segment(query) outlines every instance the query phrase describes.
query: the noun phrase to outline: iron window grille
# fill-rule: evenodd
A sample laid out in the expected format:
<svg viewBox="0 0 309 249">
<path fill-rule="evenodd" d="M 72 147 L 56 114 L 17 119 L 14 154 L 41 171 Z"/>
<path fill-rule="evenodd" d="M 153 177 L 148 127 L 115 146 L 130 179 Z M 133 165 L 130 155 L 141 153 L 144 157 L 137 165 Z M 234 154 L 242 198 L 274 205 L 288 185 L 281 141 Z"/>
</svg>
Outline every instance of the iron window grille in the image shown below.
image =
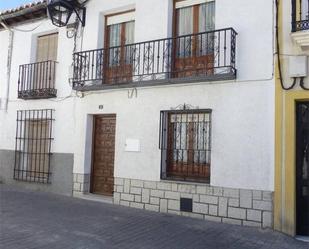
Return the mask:
<svg viewBox="0 0 309 249">
<path fill-rule="evenodd" d="M 17 111 L 17 120 L 16 135 L 15 154 L 14 179 L 17 180 L 31 182 L 46 183 L 50 183 L 51 169 L 50 171 L 51 148 L 52 142 L 53 140 L 52 135 L 53 115 L 54 111 L 50 109 L 44 109 L 40 110 L 21 110 Z"/>
<path fill-rule="evenodd" d="M 309 0 L 292 0 L 292 32 L 302 31 L 305 30 L 309 30 Z"/>
<path fill-rule="evenodd" d="M 198 110 L 185 110 L 161 111 L 160 124 L 160 138 L 161 160 L 161 178 L 164 179 L 194 181 L 210 183 L 211 142 L 211 115 L 212 111 L 210 109 Z"/>
</svg>

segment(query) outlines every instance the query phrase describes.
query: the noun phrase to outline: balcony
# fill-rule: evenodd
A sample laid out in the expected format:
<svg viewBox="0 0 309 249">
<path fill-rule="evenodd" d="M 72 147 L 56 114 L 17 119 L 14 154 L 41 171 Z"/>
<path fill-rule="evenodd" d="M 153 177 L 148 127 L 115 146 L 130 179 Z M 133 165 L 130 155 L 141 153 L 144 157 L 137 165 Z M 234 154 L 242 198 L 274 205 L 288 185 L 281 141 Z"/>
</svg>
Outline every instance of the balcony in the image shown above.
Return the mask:
<svg viewBox="0 0 309 249">
<path fill-rule="evenodd" d="M 235 65 L 236 49 L 236 40 L 237 32 L 232 28 L 228 28 L 214 31 L 163 39 L 143 42 L 117 47 L 112 47 L 105 49 L 100 49 L 78 52 L 74 54 L 73 85 L 74 89 L 83 91 L 119 87 L 132 87 L 145 86 L 161 84 L 184 83 L 200 81 L 230 80 L 236 78 L 236 69 Z"/>
<path fill-rule="evenodd" d="M 53 61 L 44 61 L 35 63 L 20 65 L 19 69 L 18 92 L 18 98 L 27 100 L 28 99 L 40 99 L 53 98 L 57 96 L 57 91 L 55 88 L 55 80 L 56 66 L 57 62 Z"/>
<path fill-rule="evenodd" d="M 309 30 L 309 17 L 308 15 L 308 19 L 304 20 L 296 21 L 293 23 L 293 32 L 308 30 Z"/>
<path fill-rule="evenodd" d="M 309 0 L 292 0 L 292 33 L 291 35 L 293 39 L 296 43 L 297 44 L 302 47 L 309 47 Z"/>
<path fill-rule="evenodd" d="M 309 0 L 292 0 L 292 32 L 303 31 L 305 30 L 309 30 Z"/>
</svg>

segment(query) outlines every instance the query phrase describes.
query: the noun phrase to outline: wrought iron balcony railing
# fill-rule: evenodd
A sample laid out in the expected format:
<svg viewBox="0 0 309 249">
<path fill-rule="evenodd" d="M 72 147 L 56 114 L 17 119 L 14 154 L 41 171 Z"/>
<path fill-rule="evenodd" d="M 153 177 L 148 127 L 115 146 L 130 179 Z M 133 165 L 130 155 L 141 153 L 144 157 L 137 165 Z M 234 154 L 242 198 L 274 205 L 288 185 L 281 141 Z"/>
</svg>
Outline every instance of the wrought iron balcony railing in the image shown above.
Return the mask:
<svg viewBox="0 0 309 249">
<path fill-rule="evenodd" d="M 213 31 L 164 39 L 143 42 L 122 46 L 78 52 L 74 54 L 73 88 L 78 89 L 99 89 L 103 86 L 118 84 L 130 84 L 134 83 L 140 86 L 149 83 L 157 82 L 161 83 L 168 82 L 175 82 L 187 80 L 217 80 L 234 79 L 236 75 L 235 59 L 236 55 L 236 31 L 232 28 Z"/>
<path fill-rule="evenodd" d="M 309 30 L 309 0 L 292 0 L 292 32 L 302 31 L 305 30 Z M 298 10 L 299 8 L 299 12 Z"/>
<path fill-rule="evenodd" d="M 53 61 L 45 61 L 41 62 L 33 63 L 30 64 L 20 65 L 19 70 L 18 93 L 18 98 L 25 99 L 35 99 L 52 98 L 57 96 L 57 90 L 55 89 L 56 67 L 57 62 Z"/>
</svg>

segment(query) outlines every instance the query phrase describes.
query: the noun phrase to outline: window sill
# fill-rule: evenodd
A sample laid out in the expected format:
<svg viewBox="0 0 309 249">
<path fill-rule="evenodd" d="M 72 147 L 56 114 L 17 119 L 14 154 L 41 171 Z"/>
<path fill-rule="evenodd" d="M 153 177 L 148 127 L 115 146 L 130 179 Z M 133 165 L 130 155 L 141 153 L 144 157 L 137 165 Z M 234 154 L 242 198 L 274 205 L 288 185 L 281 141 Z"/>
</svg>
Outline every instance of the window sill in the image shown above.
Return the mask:
<svg viewBox="0 0 309 249">
<path fill-rule="evenodd" d="M 207 186 L 211 186 L 209 181 L 202 182 L 202 181 L 187 180 L 183 180 L 168 178 L 162 178 L 161 177 L 160 182 L 169 183 L 173 183 L 187 185 L 192 185 Z"/>
<path fill-rule="evenodd" d="M 32 184 L 30 183 L 37 184 L 47 184 L 47 185 L 51 184 L 49 177 L 39 177 L 27 176 L 21 177 L 23 176 L 18 176 L 14 177 L 14 180 L 20 182 L 26 182 Z"/>
</svg>

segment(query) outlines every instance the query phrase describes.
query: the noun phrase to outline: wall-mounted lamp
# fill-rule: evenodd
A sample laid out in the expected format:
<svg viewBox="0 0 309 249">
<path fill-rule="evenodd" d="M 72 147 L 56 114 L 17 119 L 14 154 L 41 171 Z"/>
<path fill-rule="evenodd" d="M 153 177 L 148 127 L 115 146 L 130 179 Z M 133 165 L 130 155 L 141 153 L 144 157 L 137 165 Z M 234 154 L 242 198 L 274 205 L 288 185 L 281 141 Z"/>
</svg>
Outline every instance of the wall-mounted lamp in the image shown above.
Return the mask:
<svg viewBox="0 0 309 249">
<path fill-rule="evenodd" d="M 83 27 L 85 26 L 86 12 L 86 8 L 84 7 L 85 1 L 82 4 L 80 1 L 76 0 L 49 0 L 47 6 L 48 14 L 54 26 L 61 27 L 67 26 L 68 23 L 73 13 L 75 13 L 77 17 L 81 23 Z"/>
</svg>

